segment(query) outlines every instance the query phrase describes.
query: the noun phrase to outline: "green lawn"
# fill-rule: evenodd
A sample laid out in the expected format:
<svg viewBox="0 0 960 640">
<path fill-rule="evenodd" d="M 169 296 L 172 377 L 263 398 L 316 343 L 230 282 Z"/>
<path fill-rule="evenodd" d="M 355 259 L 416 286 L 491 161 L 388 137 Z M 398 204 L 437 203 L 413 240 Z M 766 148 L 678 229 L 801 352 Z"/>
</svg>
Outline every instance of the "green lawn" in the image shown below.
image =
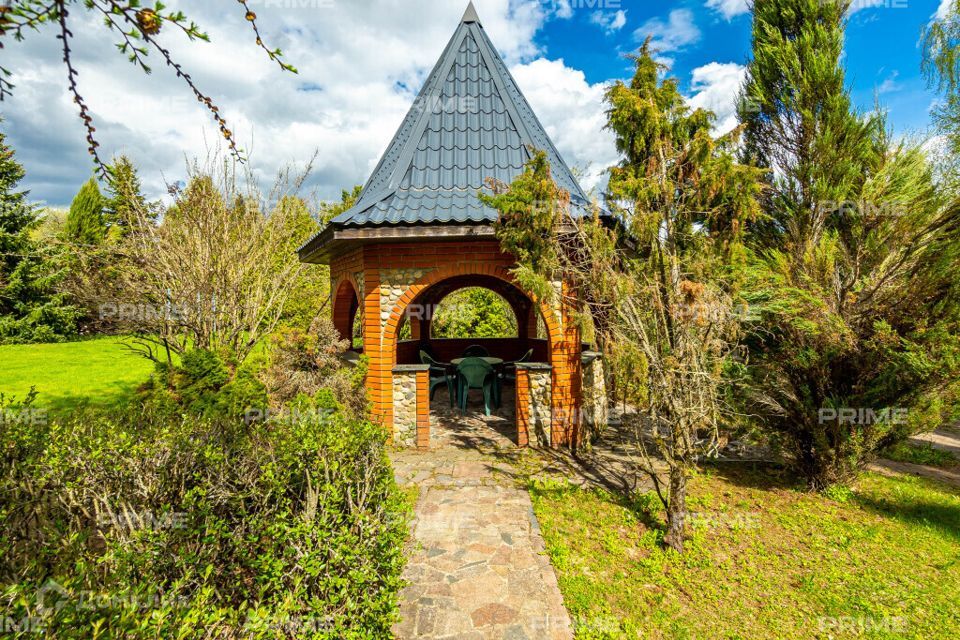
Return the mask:
<svg viewBox="0 0 960 640">
<path fill-rule="evenodd" d="M 805 493 L 772 470 L 709 470 L 691 482 L 691 510 L 697 513 L 687 551 L 682 557 L 659 547 L 661 529 L 645 508 L 649 498 L 629 504 L 608 494 L 555 483 L 533 483 L 531 490 L 534 506 L 568 608 L 577 628 L 577 638 L 960 638 L 960 491 L 920 478 L 864 475 L 849 495 L 837 494 L 842 501 Z"/>
<path fill-rule="evenodd" d="M 916 444 L 906 441 L 888 448 L 882 452 L 881 456 L 896 461 L 945 468 L 960 466 L 960 461 L 950 452 L 935 448 L 929 443 Z"/>
<path fill-rule="evenodd" d="M 9 345 L 0 346 L 0 393 L 22 399 L 33 385 L 38 393 L 35 406 L 57 412 L 68 411 L 85 404 L 95 407 L 108 407 L 125 398 L 147 379 L 153 370 L 153 364 L 124 347 L 122 338 L 106 337 L 76 342 L 53 344 Z"/>
</svg>

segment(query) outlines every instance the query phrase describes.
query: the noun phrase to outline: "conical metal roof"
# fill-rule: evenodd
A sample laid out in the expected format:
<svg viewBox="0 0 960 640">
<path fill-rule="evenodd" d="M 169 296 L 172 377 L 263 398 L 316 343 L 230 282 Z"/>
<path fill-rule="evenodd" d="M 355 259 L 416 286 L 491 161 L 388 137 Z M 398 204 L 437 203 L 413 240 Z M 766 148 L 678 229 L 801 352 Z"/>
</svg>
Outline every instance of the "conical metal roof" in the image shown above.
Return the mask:
<svg viewBox="0 0 960 640">
<path fill-rule="evenodd" d="M 331 221 L 334 228 L 383 226 L 387 225 L 488 223 L 497 221 L 497 212 L 480 201 L 477 194 L 489 176 L 508 183 L 520 173 L 535 148 L 546 151 L 556 183 L 570 193 L 573 213 L 587 213 L 589 202 L 571 172 L 565 164 L 487 36 L 471 3 L 461 22 L 364 188 L 355 206 Z"/>
</svg>

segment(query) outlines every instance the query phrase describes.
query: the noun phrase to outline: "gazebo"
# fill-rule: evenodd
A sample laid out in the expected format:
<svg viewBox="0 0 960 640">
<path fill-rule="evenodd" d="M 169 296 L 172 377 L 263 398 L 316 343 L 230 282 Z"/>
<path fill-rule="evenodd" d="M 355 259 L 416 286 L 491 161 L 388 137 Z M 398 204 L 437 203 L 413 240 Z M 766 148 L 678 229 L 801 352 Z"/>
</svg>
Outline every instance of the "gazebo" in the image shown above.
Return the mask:
<svg viewBox="0 0 960 640">
<path fill-rule="evenodd" d="M 589 215 L 590 203 L 533 112 L 485 32 L 471 3 L 447 46 L 352 208 L 340 215 L 299 250 L 300 261 L 330 265 L 333 322 L 344 339 L 353 339 L 356 322 L 361 323 L 362 351 L 368 358 L 367 386 L 376 418 L 389 430 L 396 445 L 430 447 L 429 371 L 418 356 L 425 346 L 441 360 L 451 360 L 467 346 L 485 340 L 431 339 L 430 313 L 446 295 L 466 287 L 485 287 L 503 296 L 517 317 L 518 334 L 516 338 L 492 339 L 483 344 L 491 354 L 510 361 L 533 348 L 533 359 L 516 367 L 516 443 L 524 447 L 532 437 L 552 447 L 577 443 L 583 421 L 606 419 L 602 366 L 596 354 L 585 350 L 567 302 L 547 304 L 536 301 L 519 287 L 510 272 L 516 260 L 502 251 L 493 229 L 498 213 L 478 199 L 487 177 L 508 183 L 520 173 L 535 148 L 547 152 L 556 184 L 569 192 L 574 215 Z M 409 340 L 399 339 L 402 323 L 410 322 Z M 537 315 L 547 331 L 538 339 Z M 562 281 L 553 284 L 561 292 L 568 289 Z"/>
</svg>

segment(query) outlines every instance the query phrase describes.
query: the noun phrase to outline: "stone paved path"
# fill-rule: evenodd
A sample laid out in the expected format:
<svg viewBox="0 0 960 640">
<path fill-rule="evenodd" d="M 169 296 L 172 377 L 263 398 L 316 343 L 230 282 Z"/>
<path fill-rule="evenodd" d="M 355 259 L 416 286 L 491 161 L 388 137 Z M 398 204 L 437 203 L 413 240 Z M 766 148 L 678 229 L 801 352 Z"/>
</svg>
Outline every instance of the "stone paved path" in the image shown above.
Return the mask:
<svg viewBox="0 0 960 640">
<path fill-rule="evenodd" d="M 420 490 L 413 526 L 410 559 L 404 575 L 411 584 L 401 593 L 401 621 L 393 629 L 398 638 L 457 639 L 564 639 L 572 637 L 571 624 L 544 546 L 527 491 L 513 480 L 513 466 L 496 452 L 514 448 L 501 427 L 505 416 L 462 418 L 442 415 L 435 420 L 431 451 L 421 452 L 406 450 L 392 453 L 396 475 L 401 485 L 415 483 Z"/>
</svg>

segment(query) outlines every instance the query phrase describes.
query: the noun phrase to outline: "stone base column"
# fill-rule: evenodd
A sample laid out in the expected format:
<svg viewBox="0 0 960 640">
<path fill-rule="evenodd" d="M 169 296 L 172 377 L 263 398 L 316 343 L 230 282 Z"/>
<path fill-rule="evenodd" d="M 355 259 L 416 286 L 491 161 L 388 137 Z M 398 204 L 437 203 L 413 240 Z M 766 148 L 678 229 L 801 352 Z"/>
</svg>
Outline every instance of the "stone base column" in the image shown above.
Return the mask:
<svg viewBox="0 0 960 640">
<path fill-rule="evenodd" d="M 518 445 L 525 446 L 532 435 L 541 446 L 552 446 L 551 412 L 552 398 L 552 366 L 544 363 L 517 363 L 516 404 L 516 414 L 518 433 Z"/>
<path fill-rule="evenodd" d="M 608 401 L 605 384 L 605 374 L 602 355 L 598 352 L 584 351 L 582 355 L 582 387 L 583 401 L 582 406 L 583 422 L 589 435 L 597 434 L 607 427 L 608 419 Z"/>
<path fill-rule="evenodd" d="M 429 412 L 429 365 L 398 365 L 392 369 L 393 407 L 393 441 L 397 446 L 406 447 L 429 448 L 430 433 Z"/>
</svg>

